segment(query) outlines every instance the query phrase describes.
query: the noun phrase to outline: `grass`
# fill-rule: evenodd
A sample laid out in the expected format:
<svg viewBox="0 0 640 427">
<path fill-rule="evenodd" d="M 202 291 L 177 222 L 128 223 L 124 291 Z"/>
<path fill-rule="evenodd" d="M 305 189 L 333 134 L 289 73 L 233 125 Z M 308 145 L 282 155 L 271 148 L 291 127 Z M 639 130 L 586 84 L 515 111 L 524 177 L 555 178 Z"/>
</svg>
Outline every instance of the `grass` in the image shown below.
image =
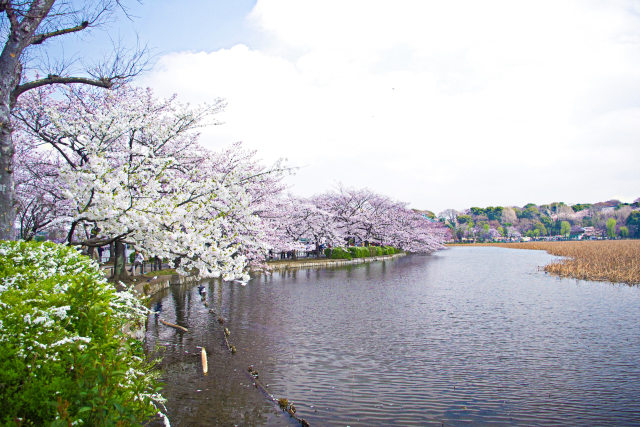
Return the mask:
<svg viewBox="0 0 640 427">
<path fill-rule="evenodd" d="M 574 241 L 542 242 L 500 243 L 475 244 L 475 246 L 493 246 L 518 249 L 544 250 L 553 255 L 561 256 L 566 258 L 552 263 L 544 267 L 544 271 L 558 276 L 597 281 L 607 281 L 617 283 L 640 284 L 640 240 L 603 240 L 601 241 Z"/>
</svg>

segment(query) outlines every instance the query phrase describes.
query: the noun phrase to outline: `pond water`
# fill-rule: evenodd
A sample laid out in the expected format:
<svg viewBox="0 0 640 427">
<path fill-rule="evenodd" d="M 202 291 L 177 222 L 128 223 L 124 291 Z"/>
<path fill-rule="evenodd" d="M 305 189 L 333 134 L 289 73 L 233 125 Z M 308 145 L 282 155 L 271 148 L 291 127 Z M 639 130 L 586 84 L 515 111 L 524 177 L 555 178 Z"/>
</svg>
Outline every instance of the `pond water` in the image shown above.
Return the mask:
<svg viewBox="0 0 640 427">
<path fill-rule="evenodd" d="M 254 278 L 247 286 L 205 281 L 206 296 L 202 299 L 197 286 L 173 288 L 157 295 L 153 303 L 161 312 L 148 318 L 147 347 L 164 349 L 161 363 L 171 425 L 295 425 L 288 415 L 276 409 L 263 393 L 254 388 L 246 366 L 253 365 L 273 396 L 294 400 L 298 415 L 313 425 L 374 425 L 563 424 L 567 425 L 640 424 L 640 287 L 556 278 L 538 270 L 554 258 L 544 252 L 478 247 L 459 247 L 427 256 L 409 256 L 389 261 L 338 268 L 275 273 Z M 232 356 L 225 345 L 223 327 L 216 321 L 220 313 L 231 333 L 229 340 L 238 350 Z M 205 347 L 209 356 L 209 375 L 202 376 L 199 345 Z M 189 327 L 187 334 L 160 324 L 159 319 Z"/>
</svg>

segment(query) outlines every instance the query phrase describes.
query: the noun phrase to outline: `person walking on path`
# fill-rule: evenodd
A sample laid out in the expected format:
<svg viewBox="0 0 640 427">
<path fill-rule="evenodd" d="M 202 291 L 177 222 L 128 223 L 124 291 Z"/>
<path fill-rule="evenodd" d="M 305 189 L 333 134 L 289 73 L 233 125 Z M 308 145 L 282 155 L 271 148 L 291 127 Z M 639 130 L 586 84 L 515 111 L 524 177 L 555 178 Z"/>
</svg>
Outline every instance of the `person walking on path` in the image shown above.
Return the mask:
<svg viewBox="0 0 640 427">
<path fill-rule="evenodd" d="M 135 276 L 135 270 L 137 266 L 140 266 L 140 272 L 141 276 L 144 273 L 143 268 L 144 270 L 143 263 L 144 259 L 143 255 L 139 252 L 136 252 L 136 256 L 135 257 L 134 262 L 130 270 L 130 273 Z"/>
</svg>

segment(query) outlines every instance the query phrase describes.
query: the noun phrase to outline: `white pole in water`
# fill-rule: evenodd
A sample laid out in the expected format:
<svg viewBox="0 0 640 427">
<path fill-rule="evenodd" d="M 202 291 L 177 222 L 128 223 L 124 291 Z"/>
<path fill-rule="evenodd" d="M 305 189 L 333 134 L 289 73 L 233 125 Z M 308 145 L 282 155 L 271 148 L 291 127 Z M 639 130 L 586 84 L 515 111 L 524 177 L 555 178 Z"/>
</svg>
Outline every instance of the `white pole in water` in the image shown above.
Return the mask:
<svg viewBox="0 0 640 427">
<path fill-rule="evenodd" d="M 208 366 L 206 350 L 203 346 L 201 349 L 201 354 L 202 366 L 203 374 L 206 376 L 208 372 Z"/>
</svg>

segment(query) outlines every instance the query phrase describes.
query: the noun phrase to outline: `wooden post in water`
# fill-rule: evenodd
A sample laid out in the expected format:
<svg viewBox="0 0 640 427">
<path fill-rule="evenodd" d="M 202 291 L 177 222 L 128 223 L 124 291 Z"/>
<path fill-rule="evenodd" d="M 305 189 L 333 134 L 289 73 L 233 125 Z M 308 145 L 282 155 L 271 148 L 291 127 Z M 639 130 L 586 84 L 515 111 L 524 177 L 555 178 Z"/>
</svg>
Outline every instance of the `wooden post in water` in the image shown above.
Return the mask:
<svg viewBox="0 0 640 427">
<path fill-rule="evenodd" d="M 174 324 L 165 321 L 161 319 L 159 321 L 163 324 L 170 327 L 180 330 L 184 332 L 188 332 L 188 329 L 179 325 Z"/>
<path fill-rule="evenodd" d="M 202 346 L 201 351 L 202 369 L 205 376 L 208 374 L 208 367 L 207 356 L 206 351 L 204 347 L 203 348 Z"/>
</svg>

